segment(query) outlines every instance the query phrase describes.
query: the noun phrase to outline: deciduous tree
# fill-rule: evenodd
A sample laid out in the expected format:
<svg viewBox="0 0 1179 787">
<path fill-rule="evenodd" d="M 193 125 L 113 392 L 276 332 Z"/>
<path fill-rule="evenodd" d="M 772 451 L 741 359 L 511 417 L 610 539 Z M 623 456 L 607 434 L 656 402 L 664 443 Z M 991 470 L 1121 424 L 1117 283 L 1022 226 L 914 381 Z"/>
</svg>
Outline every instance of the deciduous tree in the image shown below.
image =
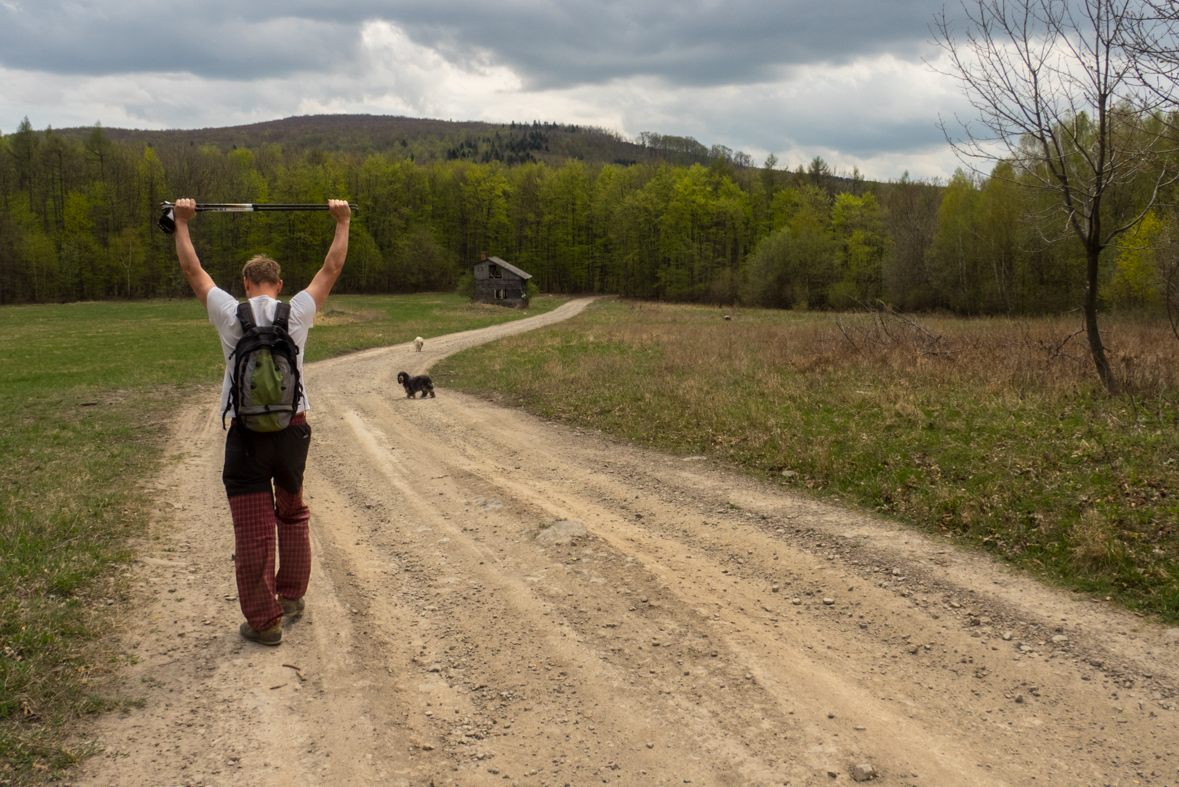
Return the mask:
<svg viewBox="0 0 1179 787">
<path fill-rule="evenodd" d="M 956 79 L 977 114 L 953 132 L 944 125 L 947 137 L 965 162 L 985 162 L 987 169 L 1003 159 L 1012 162 L 1015 181 L 1048 194 L 1047 225 L 1059 241 L 1071 234 L 1081 243 L 1085 253 L 1083 311 L 1089 347 L 1099 377 L 1109 392 L 1120 388 L 1107 357 L 1098 326 L 1099 266 L 1102 251 L 1142 220 L 1169 176 L 1158 165 L 1161 128 L 1152 116 L 1160 97 L 1145 95 L 1137 82 L 1135 53 L 1127 46 L 1129 29 L 1141 6 L 1136 0 L 971 0 L 963 3 L 967 29 L 960 36 L 944 12 L 935 19 L 935 34 L 948 59 L 945 73 Z M 1145 195 L 1134 201 L 1113 199 L 1117 193 L 1131 190 L 1149 182 Z"/>
</svg>

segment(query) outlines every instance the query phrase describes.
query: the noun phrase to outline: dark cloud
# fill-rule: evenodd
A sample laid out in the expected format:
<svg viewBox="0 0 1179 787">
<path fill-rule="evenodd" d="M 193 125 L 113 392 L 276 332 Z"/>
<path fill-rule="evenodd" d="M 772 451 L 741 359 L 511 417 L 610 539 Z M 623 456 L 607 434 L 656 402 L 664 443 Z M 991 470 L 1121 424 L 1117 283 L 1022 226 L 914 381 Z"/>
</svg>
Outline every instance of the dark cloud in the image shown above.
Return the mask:
<svg viewBox="0 0 1179 787">
<path fill-rule="evenodd" d="M 249 80 L 333 68 L 343 59 L 353 58 L 360 39 L 358 25 L 272 11 L 268 14 L 248 3 L 228 3 L 218 0 L 196 3 L 107 2 L 90 4 L 6 0 L 0 4 L 0 65 L 15 69 L 90 76 L 133 73 L 186 72 L 209 78 Z"/>
<path fill-rule="evenodd" d="M 886 52 L 910 60 L 927 51 L 927 25 L 936 6 L 927 0 L 901 0 L 885 3 L 856 0 L 834 0 L 824 3 L 796 0 L 766 3 L 689 0 L 670 2 L 601 0 L 578 3 L 515 2 L 503 7 L 456 1 L 447 3 L 404 4 L 398 21 L 416 41 L 441 49 L 456 58 L 467 52 L 488 49 L 496 61 L 510 66 L 533 88 L 558 88 L 635 76 L 656 76 L 673 85 L 745 84 L 778 79 L 788 67 L 812 63 L 843 63 Z"/>
<path fill-rule="evenodd" d="M 888 51 L 901 59 L 914 59 L 927 50 L 927 25 L 938 5 L 930 0 L 856 0 L 757 2 L 718 2 L 714 0 L 570 0 L 564 2 L 447 0 L 355 1 L 347 3 L 205 0 L 196 4 L 106 0 L 89 4 L 26 0 L 5 0 L 0 3 L 0 65 L 16 69 L 90 75 L 183 71 L 205 77 L 249 79 L 348 67 L 357 61 L 363 23 L 382 19 L 400 27 L 417 43 L 434 48 L 456 63 L 489 63 L 511 67 L 530 88 L 560 88 L 637 76 L 655 76 L 672 85 L 747 84 L 777 79 L 791 66 L 820 62 L 838 64 Z"/>
</svg>

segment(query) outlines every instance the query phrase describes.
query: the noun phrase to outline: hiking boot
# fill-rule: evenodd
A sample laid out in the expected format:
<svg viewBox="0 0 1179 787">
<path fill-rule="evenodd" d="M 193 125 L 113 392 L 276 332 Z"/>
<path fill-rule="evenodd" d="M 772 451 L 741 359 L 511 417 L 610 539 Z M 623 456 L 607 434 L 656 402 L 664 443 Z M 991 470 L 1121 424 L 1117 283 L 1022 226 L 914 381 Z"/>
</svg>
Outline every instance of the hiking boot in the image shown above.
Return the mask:
<svg viewBox="0 0 1179 787">
<path fill-rule="evenodd" d="M 283 610 L 284 617 L 289 618 L 293 618 L 301 614 L 305 607 L 305 602 L 303 598 L 295 599 L 288 599 L 279 594 L 278 600 Z"/>
<path fill-rule="evenodd" d="M 243 622 L 240 627 L 239 632 L 243 638 L 261 644 L 271 646 L 275 646 L 281 644 L 282 634 L 281 625 L 277 624 L 269 628 L 262 631 L 258 631 L 252 628 L 247 622 Z"/>
</svg>

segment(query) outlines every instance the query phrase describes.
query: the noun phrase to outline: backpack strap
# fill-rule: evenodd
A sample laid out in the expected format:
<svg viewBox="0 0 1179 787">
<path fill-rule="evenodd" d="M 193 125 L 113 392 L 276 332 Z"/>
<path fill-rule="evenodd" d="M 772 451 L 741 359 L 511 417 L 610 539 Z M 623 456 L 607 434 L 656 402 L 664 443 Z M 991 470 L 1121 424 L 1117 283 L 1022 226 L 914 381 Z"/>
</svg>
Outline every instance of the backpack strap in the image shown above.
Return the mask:
<svg viewBox="0 0 1179 787">
<path fill-rule="evenodd" d="M 289 333 L 289 317 L 291 309 L 289 303 L 284 303 L 280 301 L 277 305 L 273 325 L 278 328 L 281 328 L 284 333 Z"/>
<path fill-rule="evenodd" d="M 238 305 L 237 312 L 237 316 L 242 325 L 244 331 L 248 332 L 256 328 L 252 307 L 248 299 Z"/>
</svg>

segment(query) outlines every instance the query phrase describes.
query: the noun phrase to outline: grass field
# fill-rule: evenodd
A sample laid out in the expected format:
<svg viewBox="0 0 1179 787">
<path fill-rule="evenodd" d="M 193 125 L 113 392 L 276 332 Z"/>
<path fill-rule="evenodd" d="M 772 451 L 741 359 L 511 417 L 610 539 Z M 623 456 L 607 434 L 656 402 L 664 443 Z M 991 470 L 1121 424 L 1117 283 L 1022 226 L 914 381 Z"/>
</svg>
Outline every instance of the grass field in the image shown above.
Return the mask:
<svg viewBox="0 0 1179 787">
<path fill-rule="evenodd" d="M 776 483 L 859 505 L 927 531 L 974 544 L 1064 586 L 1105 597 L 1179 623 L 1179 345 L 1166 323 L 1105 318 L 1106 341 L 1130 397 L 1110 398 L 1098 384 L 1077 320 L 991 320 L 913 319 L 881 314 L 839 315 L 741 310 L 730 323 L 714 308 L 617 302 L 596 305 L 574 320 L 502 341 L 497 352 L 460 353 L 435 366 L 434 377 L 446 385 L 515 402 L 543 416 L 602 429 L 618 437 L 673 453 L 714 455 Z"/>
<path fill-rule="evenodd" d="M 93 303 L 0 308 L 0 410 L 7 415 L 0 433 L 0 784 L 31 784 L 50 779 L 90 749 L 66 749 L 70 718 L 135 702 L 135 698 L 111 696 L 104 681 L 115 655 L 103 642 L 125 600 L 118 567 L 130 558 L 128 539 L 145 534 L 149 504 L 142 483 L 161 462 L 161 436 L 170 415 L 194 396 L 193 386 L 216 385 L 224 370 L 218 338 L 199 303 L 190 299 L 176 302 Z M 308 360 L 519 319 L 528 313 L 469 303 L 459 296 L 430 294 L 409 296 L 333 296 L 319 315 L 308 346 Z M 563 300 L 542 298 L 533 303 L 533 315 L 554 308 Z"/>
</svg>

